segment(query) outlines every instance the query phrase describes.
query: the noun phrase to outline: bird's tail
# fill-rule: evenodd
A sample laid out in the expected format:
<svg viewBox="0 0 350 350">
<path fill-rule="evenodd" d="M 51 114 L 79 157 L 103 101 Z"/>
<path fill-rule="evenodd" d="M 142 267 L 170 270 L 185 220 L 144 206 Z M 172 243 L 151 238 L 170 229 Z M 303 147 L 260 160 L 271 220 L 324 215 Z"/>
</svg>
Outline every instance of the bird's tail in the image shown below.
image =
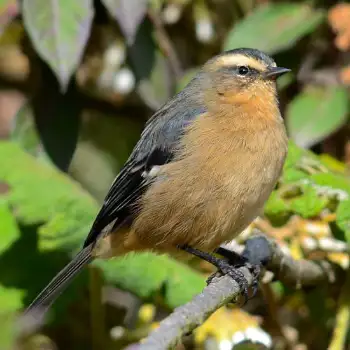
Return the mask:
<svg viewBox="0 0 350 350">
<path fill-rule="evenodd" d="M 92 251 L 93 245 L 91 244 L 84 248 L 74 257 L 72 261 L 61 270 L 50 282 L 29 306 L 26 310 L 24 314 L 25 315 L 35 314 L 35 318 L 41 317 L 38 315 L 44 316 L 44 315 L 51 305 L 56 299 L 65 289 L 76 275 L 92 260 Z"/>
</svg>

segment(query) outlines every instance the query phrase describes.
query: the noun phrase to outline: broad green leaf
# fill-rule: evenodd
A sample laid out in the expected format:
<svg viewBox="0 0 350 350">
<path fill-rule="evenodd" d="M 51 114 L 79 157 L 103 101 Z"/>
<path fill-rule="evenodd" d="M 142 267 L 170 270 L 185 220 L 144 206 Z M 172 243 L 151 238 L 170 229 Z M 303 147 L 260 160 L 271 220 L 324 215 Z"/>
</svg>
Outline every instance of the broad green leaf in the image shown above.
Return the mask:
<svg viewBox="0 0 350 350">
<path fill-rule="evenodd" d="M 6 287 L 0 284 L 0 322 L 1 326 L 0 337 L 0 349 L 11 349 L 10 345 L 14 342 L 14 330 L 15 312 L 21 308 L 23 304 L 23 299 L 25 295 L 25 292 L 19 289 Z M 8 207 L 7 201 L 2 197 L 0 197 L 0 257 L 4 255 L 15 241 L 17 241 L 20 236 L 20 232 L 13 214 Z"/>
<path fill-rule="evenodd" d="M 304 179 L 308 177 L 308 173 L 307 173 L 302 169 L 301 164 L 311 162 L 311 163 L 320 164 L 320 162 L 316 156 L 311 152 L 307 150 L 303 149 L 299 147 L 291 140 L 289 140 L 288 150 L 288 154 L 284 165 L 283 172 L 280 179 L 280 182 L 286 184 L 295 182 Z"/>
<path fill-rule="evenodd" d="M 0 180 L 10 186 L 10 190 L 3 195 L 13 209 L 19 221 L 27 225 L 41 224 L 38 245 L 44 250 L 52 247 L 52 241 L 61 242 L 64 236 L 70 242 L 71 252 L 81 246 L 82 242 L 88 231 L 98 208 L 96 202 L 76 183 L 47 164 L 39 162 L 34 158 L 20 149 L 18 145 L 8 142 L 0 142 L 0 157 L 1 161 L 0 174 Z"/>
<path fill-rule="evenodd" d="M 346 165 L 337 159 L 334 158 L 328 154 L 322 154 L 318 156 L 320 157 L 319 158 L 322 163 L 330 169 L 335 172 L 344 174 L 345 173 L 347 168 Z"/>
<path fill-rule="evenodd" d="M 347 119 L 349 103 L 347 91 L 345 88 L 337 87 L 328 87 L 324 88 L 318 87 L 312 87 L 299 94 L 288 106 L 286 115 L 287 123 L 287 128 L 291 137 L 299 146 L 307 148 L 312 146 L 326 137 L 335 131 L 343 125 Z"/>
<path fill-rule="evenodd" d="M 324 196 L 320 196 L 312 185 L 302 186 L 302 193 L 303 194 L 293 199 L 289 202 L 290 208 L 293 212 L 293 213 L 298 214 L 305 218 L 309 218 L 317 216 L 326 206 L 329 200 Z"/>
<path fill-rule="evenodd" d="M 200 292 L 205 287 L 205 281 L 203 277 L 187 266 L 173 260 L 164 255 L 158 256 L 151 253 L 143 253 L 139 254 L 131 254 L 124 257 L 107 261 L 96 261 L 96 265 L 103 268 L 105 278 L 107 283 L 111 283 L 115 284 L 122 289 L 127 290 L 144 299 L 149 299 L 153 298 L 160 293 L 160 290 L 164 288 L 163 298 L 166 305 L 171 308 L 177 307 L 191 299 L 195 294 Z"/>
<path fill-rule="evenodd" d="M 29 227 L 22 234 L 0 258 L 0 283 L 5 282 L 10 285 L 24 287 L 28 290 L 28 298 L 33 298 L 38 291 L 63 267 L 65 262 L 80 248 L 90 228 L 99 207 L 95 201 L 78 184 L 49 164 L 41 162 L 25 152 L 16 144 L 4 141 L 0 145 L 0 157 L 2 166 L 0 168 L 0 181 L 9 185 L 11 190 L 2 195 L 14 211 L 16 217 L 22 226 Z M 204 285 L 203 277 L 189 268 L 165 256 L 157 256 L 151 253 L 131 255 L 107 261 L 96 261 L 97 265 L 101 267 L 107 282 L 132 292 L 142 298 L 151 298 L 161 293 L 166 305 L 171 308 L 195 294 L 201 291 Z M 75 283 L 60 299 L 64 299 L 65 304 L 77 297 L 77 287 L 81 288 L 81 283 L 84 279 L 79 278 L 80 284 Z M 175 296 L 181 290 L 182 296 Z M 36 232 L 38 241 L 34 239 Z M 40 274 L 36 273 L 40 268 Z"/>
<path fill-rule="evenodd" d="M 137 89 L 138 93 L 145 103 L 152 109 L 156 110 L 169 98 L 171 93 L 169 84 L 170 80 L 168 76 L 169 71 L 165 57 L 157 48 L 154 39 L 153 27 L 149 20 L 145 19 L 140 26 L 140 30 L 138 31 L 134 42 L 128 49 L 129 56 L 131 65 L 135 74 L 138 84 Z"/>
<path fill-rule="evenodd" d="M 281 199 L 280 193 L 277 191 L 273 191 L 268 200 L 265 204 L 264 211 L 266 215 L 270 216 L 283 215 L 289 211 L 289 207 L 286 202 L 282 197 Z"/>
<path fill-rule="evenodd" d="M 300 170 L 294 168 L 290 168 L 286 170 L 285 170 L 281 178 L 281 182 L 285 183 L 283 184 L 294 183 L 303 179 L 307 178 L 307 174 L 304 172 Z"/>
<path fill-rule="evenodd" d="M 93 17 L 93 0 L 81 0 L 77 1 L 65 0 L 23 0 L 22 8 L 24 24 L 34 46 L 39 54 L 49 65 L 59 80 L 62 92 L 66 91 L 70 79 L 75 70 L 80 62 L 86 43 L 89 37 L 91 24 Z"/>
<path fill-rule="evenodd" d="M 37 131 L 35 126 L 32 109 L 29 104 L 24 104 L 17 113 L 12 122 L 11 134 L 10 135 L 12 140 L 22 147 L 25 150 L 29 153 L 35 156 L 37 155 L 40 148 L 40 139 Z"/>
<path fill-rule="evenodd" d="M 25 292 L 17 289 L 4 287 L 0 283 L 0 313 L 11 312 L 19 310 L 22 306 L 23 305 L 22 301 L 23 295 L 24 297 Z"/>
<path fill-rule="evenodd" d="M 249 47 L 259 49 L 271 54 L 279 52 L 292 46 L 298 40 L 305 35 L 313 31 L 321 22 L 323 18 L 323 12 L 315 9 L 306 4 L 288 3 L 274 4 L 276 3 L 270 3 L 259 7 L 250 15 L 234 26 L 228 34 L 223 49 L 228 50 L 241 47 Z"/>
<path fill-rule="evenodd" d="M 282 90 L 287 88 L 290 84 L 294 82 L 295 78 L 295 74 L 291 73 L 286 74 L 280 77 L 277 81 L 277 85 L 278 91 L 282 91 Z"/>
<path fill-rule="evenodd" d="M 172 308 L 174 308 L 184 304 L 192 299 L 196 294 L 200 293 L 205 286 L 205 280 L 202 275 L 196 273 L 185 265 L 179 264 L 175 264 L 172 260 L 172 264 L 169 267 L 169 274 L 171 277 L 166 280 L 165 289 L 165 294 L 164 296 L 166 304 Z M 191 281 L 189 286 L 187 281 Z"/>
<path fill-rule="evenodd" d="M 0 233 L 1 231 L 0 238 L 0 253 L 6 251 L 12 244 L 15 241 L 19 238 L 20 234 L 17 224 L 12 212 L 11 212 L 5 199 L 0 196 Z M 9 192 L 13 189 L 9 188 Z"/>
<path fill-rule="evenodd" d="M 336 213 L 336 222 L 338 227 L 343 231 L 344 231 L 347 242 L 350 244 L 350 200 L 340 202 L 337 208 Z"/>
<path fill-rule="evenodd" d="M 350 194 L 350 182 L 349 178 L 338 174 L 332 173 L 316 173 L 311 175 L 310 174 L 310 179 L 316 184 L 320 186 L 323 186 L 335 189 L 344 191 Z"/>
<path fill-rule="evenodd" d="M 9 288 L 5 287 L 0 284 L 0 323 L 1 327 L 0 334 L 0 348 L 5 350 L 6 349 L 15 349 L 15 344 L 16 336 L 15 332 L 16 312 L 22 308 L 23 304 L 23 297 L 26 292 L 13 288 Z"/>
<path fill-rule="evenodd" d="M 284 166 L 284 170 L 287 169 L 294 167 L 300 161 L 302 157 L 307 155 L 308 154 L 307 150 L 305 150 L 299 147 L 291 140 L 289 140 L 288 147 L 288 152 L 286 160 Z"/>
<path fill-rule="evenodd" d="M 128 53 L 131 65 L 134 73 L 138 81 L 145 79 L 149 77 L 152 71 L 154 64 L 156 56 L 156 45 L 154 39 L 153 27 L 151 23 L 147 18 L 140 24 L 140 29 L 137 33 L 135 40 L 132 45 L 128 49 Z"/>
<path fill-rule="evenodd" d="M 129 45 L 134 42 L 137 30 L 145 15 L 147 10 L 148 0 L 102 0 L 102 2 L 105 6 L 113 18 L 114 17 L 116 19 Z"/>
<path fill-rule="evenodd" d="M 75 80 L 70 83 L 66 93 L 62 93 L 58 83 L 54 75 L 46 65 L 41 62 L 40 66 L 45 79 L 41 86 L 37 90 L 31 102 L 34 115 L 35 123 L 40 139 L 46 153 L 54 164 L 63 171 L 67 171 L 77 145 L 80 123 L 80 116 L 82 108 L 82 102 L 76 87 Z"/>
</svg>

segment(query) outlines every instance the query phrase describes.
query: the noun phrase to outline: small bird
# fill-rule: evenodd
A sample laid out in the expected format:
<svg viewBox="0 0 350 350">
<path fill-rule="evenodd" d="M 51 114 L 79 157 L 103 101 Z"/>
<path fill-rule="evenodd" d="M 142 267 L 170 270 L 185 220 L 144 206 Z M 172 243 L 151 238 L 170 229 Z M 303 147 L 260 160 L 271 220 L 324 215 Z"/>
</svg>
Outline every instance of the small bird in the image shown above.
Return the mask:
<svg viewBox="0 0 350 350">
<path fill-rule="evenodd" d="M 257 49 L 241 48 L 225 52 L 209 60 L 187 86 L 163 106 L 148 120 L 138 142 L 111 187 L 85 241 L 83 248 L 76 256 L 48 285 L 29 306 L 26 313 L 39 309 L 46 311 L 57 297 L 84 266 L 96 258 L 108 258 L 145 250 L 174 254 L 178 251 L 185 251 L 213 263 L 222 271 L 238 279 L 242 277 L 230 267 L 225 259 L 216 257 L 212 254 L 222 243 L 230 241 L 245 229 L 261 212 L 280 175 L 287 152 L 287 137 L 279 106 L 276 87 L 276 78 L 291 70 L 277 66 L 273 59 Z"/>
</svg>

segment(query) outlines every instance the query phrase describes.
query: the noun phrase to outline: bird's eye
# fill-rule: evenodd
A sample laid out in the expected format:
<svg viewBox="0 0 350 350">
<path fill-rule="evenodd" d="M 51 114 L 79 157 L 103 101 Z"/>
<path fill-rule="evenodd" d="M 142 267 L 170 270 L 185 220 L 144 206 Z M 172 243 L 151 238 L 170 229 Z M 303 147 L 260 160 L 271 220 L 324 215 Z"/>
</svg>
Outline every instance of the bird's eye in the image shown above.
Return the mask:
<svg viewBox="0 0 350 350">
<path fill-rule="evenodd" d="M 249 72 L 249 68 L 246 66 L 239 66 L 238 69 L 238 74 L 244 76 L 248 74 Z"/>
</svg>

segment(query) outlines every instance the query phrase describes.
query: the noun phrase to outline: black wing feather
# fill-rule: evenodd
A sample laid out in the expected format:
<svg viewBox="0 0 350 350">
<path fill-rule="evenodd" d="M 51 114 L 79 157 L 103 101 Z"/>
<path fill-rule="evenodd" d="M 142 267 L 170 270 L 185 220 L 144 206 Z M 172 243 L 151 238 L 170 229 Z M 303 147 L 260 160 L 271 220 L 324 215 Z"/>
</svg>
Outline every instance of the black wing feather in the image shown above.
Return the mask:
<svg viewBox="0 0 350 350">
<path fill-rule="evenodd" d="M 149 170 L 155 165 L 162 165 L 171 161 L 177 144 L 185 128 L 189 123 L 200 115 L 206 112 L 200 100 L 200 94 L 194 96 L 192 88 L 187 88 L 177 95 L 154 115 L 147 123 L 140 139 L 122 170 L 116 178 L 107 195 L 104 203 L 85 241 L 83 250 L 58 274 L 53 279 L 38 296 L 27 309 L 25 315 L 29 317 L 33 315 L 42 318 L 49 307 L 71 281 L 92 259 L 92 251 L 96 240 L 104 228 L 113 222 L 113 230 L 132 219 L 132 207 L 135 202 L 146 189 L 150 182 L 141 173 Z M 197 84 L 200 75 L 189 84 Z M 199 92 L 201 90 L 195 87 L 195 91 Z"/>
<path fill-rule="evenodd" d="M 94 242 L 104 228 L 113 221 L 116 220 L 113 228 L 117 227 L 125 221 L 127 215 L 131 215 L 131 208 L 137 198 L 146 190 L 149 183 L 142 175 L 143 171 L 147 171 L 156 165 L 164 165 L 172 160 L 176 146 L 180 139 L 186 126 L 193 120 L 202 114 L 206 112 L 199 94 L 194 97 L 193 90 L 187 88 L 178 94 L 150 118 L 146 124 L 140 138 L 128 160 L 114 181 L 106 197 L 103 205 L 84 244 L 85 247 Z M 199 83 L 200 75 L 192 80 L 189 85 L 194 85 Z"/>
</svg>

